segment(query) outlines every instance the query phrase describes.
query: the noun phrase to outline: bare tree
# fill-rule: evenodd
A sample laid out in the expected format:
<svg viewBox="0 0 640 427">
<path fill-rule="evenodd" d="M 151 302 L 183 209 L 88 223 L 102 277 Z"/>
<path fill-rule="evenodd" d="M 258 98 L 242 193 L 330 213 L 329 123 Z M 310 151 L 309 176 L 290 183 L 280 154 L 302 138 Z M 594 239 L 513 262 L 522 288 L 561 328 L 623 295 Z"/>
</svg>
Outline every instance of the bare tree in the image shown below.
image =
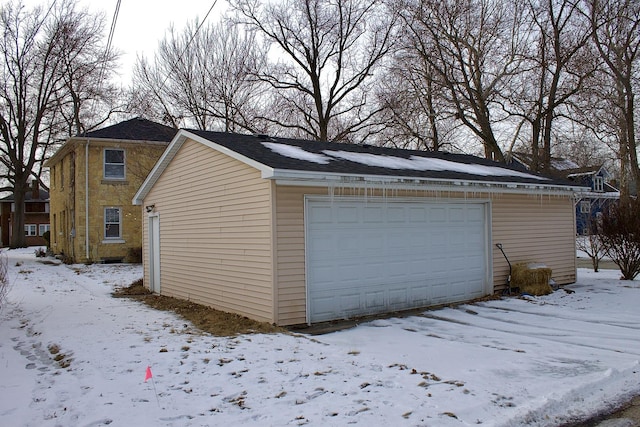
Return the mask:
<svg viewBox="0 0 640 427">
<path fill-rule="evenodd" d="M 24 200 L 30 178 L 40 179 L 42 164 L 52 147 L 63 139 L 68 126 L 65 122 L 63 112 L 70 102 L 68 97 L 69 81 L 65 73 L 71 65 L 87 59 L 81 53 L 97 47 L 100 38 L 92 36 L 101 28 L 98 22 L 88 18 L 88 14 L 77 12 L 73 0 L 53 2 L 45 8 L 37 7 L 29 10 L 19 1 L 6 4 L 0 8 L 0 20 L 3 30 L 0 40 L 0 134 L 0 161 L 5 169 L 0 175 L 8 184 L 0 190 L 13 192 L 15 203 L 15 219 L 12 223 L 12 248 L 25 246 L 24 219 Z M 79 110 L 66 116 L 80 115 Z M 73 117 L 72 122 L 80 123 L 80 119 Z"/>
<path fill-rule="evenodd" d="M 605 254 L 605 248 L 598 232 L 598 224 L 596 219 L 592 219 L 587 226 L 587 233 L 583 236 L 579 236 L 576 240 L 576 248 L 584 252 L 591 260 L 594 272 L 599 272 L 599 264 Z"/>
<path fill-rule="evenodd" d="M 638 55 L 640 46 L 640 3 L 634 0 L 586 0 L 586 13 L 590 20 L 594 43 L 600 55 L 606 66 L 607 74 L 610 78 L 611 86 L 615 88 L 614 98 L 610 104 L 615 110 L 617 139 L 619 144 L 620 172 L 620 184 L 621 198 L 626 199 L 629 194 L 629 180 L 633 179 L 636 184 L 640 183 L 640 168 L 638 164 L 637 147 L 635 132 L 635 95 L 634 82 L 637 72 Z"/>
<path fill-rule="evenodd" d="M 273 46 L 269 56 L 278 60 L 258 76 L 272 87 L 273 114 L 264 118 L 280 129 L 288 130 L 289 134 L 320 140 L 350 140 L 357 132 L 367 132 L 367 127 L 374 122 L 379 109 L 369 109 L 372 76 L 392 45 L 393 16 L 383 12 L 381 1 L 347 0 L 273 0 L 269 1 L 249 0 L 232 0 L 231 3 L 238 15 L 238 21 L 259 32 Z"/>
<path fill-rule="evenodd" d="M 504 117 L 494 117 L 500 110 L 500 99 L 505 97 L 504 93 L 511 78 L 520 71 L 522 60 L 520 53 L 528 35 L 527 31 L 521 31 L 522 2 L 505 2 L 494 0 L 441 1 L 437 0 L 401 0 L 393 4 L 401 14 L 406 27 L 411 31 L 416 51 L 428 62 L 442 86 L 446 88 L 446 98 L 457 118 L 466 127 L 483 143 L 485 157 L 504 162 L 504 156 L 494 130 L 495 123 Z"/>
<path fill-rule="evenodd" d="M 386 120 L 385 130 L 379 135 L 380 145 L 389 145 L 400 148 L 408 148 L 433 151 L 440 151 L 452 144 L 455 127 L 452 113 L 446 104 L 442 86 L 434 73 L 430 64 L 411 43 L 411 37 L 402 37 L 392 62 L 379 79 L 378 98 L 377 102 L 383 106 Z"/>
<path fill-rule="evenodd" d="M 605 252 L 620 269 L 623 280 L 633 280 L 640 272 L 640 214 L 640 199 L 636 198 L 622 199 L 604 211 L 597 228 L 599 240 Z"/>
<path fill-rule="evenodd" d="M 65 127 L 63 131 L 66 136 L 78 135 L 99 127 L 109 120 L 113 114 L 121 113 L 124 109 L 122 90 L 109 79 L 115 74 L 119 53 L 112 49 L 106 50 L 103 41 L 104 19 L 102 15 L 94 15 L 85 10 L 68 9 L 62 19 L 64 25 L 76 27 L 63 29 L 65 32 L 64 45 L 60 47 L 59 52 L 64 96 L 59 97 L 61 118 Z M 79 21 L 83 25 L 76 25 Z"/>
<path fill-rule="evenodd" d="M 169 35 L 161 42 L 152 63 L 143 57 L 138 59 L 134 70 L 135 104 L 147 109 L 146 113 L 176 127 L 187 125 L 208 130 L 216 127 L 226 131 L 250 130 L 255 132 L 258 126 L 255 116 L 262 102 L 263 85 L 255 76 L 264 66 L 266 51 L 253 34 L 241 31 L 238 27 L 223 23 L 202 26 L 196 21 L 190 23 L 180 32 L 171 27 Z"/>
<path fill-rule="evenodd" d="M 520 116 L 529 124 L 531 135 L 528 141 L 532 160 L 529 166 L 536 171 L 546 171 L 551 167 L 552 138 L 557 118 L 571 120 L 568 116 L 568 104 L 583 88 L 587 80 L 592 76 L 598 63 L 595 53 L 589 50 L 590 44 L 591 28 L 582 18 L 576 0 L 527 0 L 528 16 L 532 26 L 529 31 L 531 35 L 527 51 L 523 52 L 527 66 L 514 82 L 514 90 L 505 101 L 505 105 L 515 107 L 514 115 Z"/>
</svg>

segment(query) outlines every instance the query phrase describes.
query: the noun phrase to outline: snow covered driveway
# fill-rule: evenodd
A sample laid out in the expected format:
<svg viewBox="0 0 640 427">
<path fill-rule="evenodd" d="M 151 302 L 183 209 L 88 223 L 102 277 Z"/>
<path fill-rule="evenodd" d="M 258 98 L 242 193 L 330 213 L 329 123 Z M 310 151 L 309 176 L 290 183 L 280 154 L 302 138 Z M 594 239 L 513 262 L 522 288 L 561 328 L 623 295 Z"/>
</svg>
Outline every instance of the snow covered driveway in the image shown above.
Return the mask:
<svg viewBox="0 0 640 427">
<path fill-rule="evenodd" d="M 132 300 L 111 298 L 113 287 L 127 285 L 142 275 L 140 266 L 123 265 L 55 266 L 38 263 L 32 250 L 8 251 L 11 285 L 8 302 L 0 314 L 0 426 L 159 426 L 270 425 L 463 426 L 480 424 L 485 426 L 556 425 L 590 416 L 640 393 L 640 282 L 620 282 L 616 271 L 593 272 L 581 269 L 572 295 L 561 290 L 549 296 L 526 300 L 513 298 L 426 312 L 424 316 L 376 320 L 345 331 L 318 336 L 275 334 L 220 338 L 203 334 L 172 314 L 156 311 Z M 153 378 L 144 383 L 146 367 L 151 366 Z"/>
</svg>

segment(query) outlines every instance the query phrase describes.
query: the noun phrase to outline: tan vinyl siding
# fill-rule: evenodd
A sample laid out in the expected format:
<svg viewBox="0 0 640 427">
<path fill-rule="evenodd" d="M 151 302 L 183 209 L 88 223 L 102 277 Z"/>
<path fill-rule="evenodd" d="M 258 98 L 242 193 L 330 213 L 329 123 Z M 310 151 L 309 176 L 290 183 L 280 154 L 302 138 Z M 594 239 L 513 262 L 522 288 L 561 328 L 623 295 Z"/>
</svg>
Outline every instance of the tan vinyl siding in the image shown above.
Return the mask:
<svg viewBox="0 0 640 427">
<path fill-rule="evenodd" d="M 512 265 L 519 262 L 534 262 L 543 263 L 552 269 L 554 280 L 559 284 L 566 284 L 576 282 L 575 232 L 574 206 L 572 198 L 551 196 L 504 195 L 494 197 L 492 213 L 494 276 L 494 283 L 497 289 L 502 289 L 506 281 L 509 266 L 500 251 L 495 247 L 495 243 L 501 243 Z"/>
<path fill-rule="evenodd" d="M 155 212 L 159 213 L 161 294 L 187 299 L 226 311 L 235 312 L 262 321 L 274 322 L 273 313 L 273 274 L 270 182 L 261 178 L 259 171 L 199 143 L 187 140 L 144 200 L 143 205 L 155 205 Z M 145 250 L 145 279 L 149 278 L 149 253 Z M 145 217 L 145 248 L 148 237 L 148 222 Z"/>
<path fill-rule="evenodd" d="M 278 297 L 277 315 L 279 324 L 284 325 L 302 324 L 306 322 L 305 256 L 304 219 L 304 194 L 327 194 L 327 188 L 307 188 L 278 186 L 276 190 L 276 253 L 278 277 L 277 287 Z"/>
<path fill-rule="evenodd" d="M 512 262 L 542 262 L 553 268 L 553 276 L 558 284 L 575 282 L 575 227 L 573 215 L 573 202 L 570 197 L 506 194 L 471 194 L 424 191 L 392 191 L 393 197 L 404 198 L 422 197 L 426 199 L 446 202 L 447 198 L 491 200 L 492 234 L 489 239 L 489 252 L 492 259 L 494 291 L 500 291 L 504 286 L 508 272 L 508 265 L 494 243 L 502 243 L 505 251 Z M 330 191 L 325 188 L 278 186 L 276 200 L 276 244 L 278 303 L 277 311 L 278 323 L 284 325 L 306 323 L 306 312 L 304 217 L 304 196 L 313 194 L 328 195 Z M 364 196 L 363 189 L 336 189 L 332 194 L 343 196 Z M 380 196 L 381 192 L 368 190 L 368 196 Z"/>
</svg>

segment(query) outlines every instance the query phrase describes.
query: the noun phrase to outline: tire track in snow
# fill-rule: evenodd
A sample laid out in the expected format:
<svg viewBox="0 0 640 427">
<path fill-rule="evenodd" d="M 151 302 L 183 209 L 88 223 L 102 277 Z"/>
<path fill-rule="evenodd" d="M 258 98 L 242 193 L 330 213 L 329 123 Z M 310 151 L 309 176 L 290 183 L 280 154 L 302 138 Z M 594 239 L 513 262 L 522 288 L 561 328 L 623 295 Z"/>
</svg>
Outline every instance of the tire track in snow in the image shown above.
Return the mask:
<svg viewBox="0 0 640 427">
<path fill-rule="evenodd" d="M 533 339 L 541 340 L 586 348 L 591 348 L 604 351 L 640 356 L 640 344 L 636 339 L 622 338 L 625 334 L 618 336 L 615 332 L 616 326 L 606 325 L 606 330 L 596 332 L 592 330 L 590 335 L 581 337 L 578 331 L 585 330 L 584 327 L 567 327 L 568 322 L 581 322 L 576 320 L 558 319 L 563 321 L 555 322 L 555 327 L 553 331 L 547 327 L 537 326 L 523 319 L 510 319 L 508 324 L 503 318 L 488 315 L 482 310 L 475 310 L 473 314 L 468 313 L 465 309 L 459 308 L 451 311 L 440 311 L 438 315 L 427 312 L 422 315 L 427 318 L 438 321 L 452 323 L 479 330 L 497 332 L 503 334 L 516 335 L 523 338 L 529 337 Z M 473 343 L 477 341 L 469 338 L 478 334 L 465 334 L 459 341 Z M 603 344 L 599 345 L 592 344 L 594 336 Z M 528 313 L 518 313 L 525 317 L 536 316 Z M 436 335 L 441 333 L 432 329 L 428 332 Z M 447 313 L 456 314 L 456 316 L 447 315 Z M 482 322 L 478 319 L 486 320 L 488 322 Z M 550 322 L 547 316 L 546 323 Z"/>
</svg>

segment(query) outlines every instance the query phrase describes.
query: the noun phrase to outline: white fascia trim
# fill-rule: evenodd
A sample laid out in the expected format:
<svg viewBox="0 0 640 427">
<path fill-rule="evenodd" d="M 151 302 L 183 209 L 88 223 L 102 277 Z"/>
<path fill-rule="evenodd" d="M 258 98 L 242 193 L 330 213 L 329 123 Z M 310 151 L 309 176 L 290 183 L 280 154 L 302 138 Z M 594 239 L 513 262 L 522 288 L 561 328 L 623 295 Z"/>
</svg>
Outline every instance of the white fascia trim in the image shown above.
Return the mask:
<svg viewBox="0 0 640 427">
<path fill-rule="evenodd" d="M 587 191 L 587 192 L 582 191 L 577 194 L 578 198 L 591 198 L 614 199 L 619 199 L 620 197 L 620 193 L 618 192 L 601 192 L 603 193 L 595 192 L 591 192 Z"/>
<path fill-rule="evenodd" d="M 253 160 L 241 155 L 236 152 L 202 137 L 185 130 L 179 130 L 151 171 L 139 189 L 134 196 L 132 202 L 135 205 L 142 205 L 144 199 L 174 157 L 187 139 L 193 140 L 233 158 L 242 162 L 261 171 L 263 178 L 269 178 L 273 173 L 273 169 Z"/>
<path fill-rule="evenodd" d="M 492 193 L 533 193 L 537 194 L 560 193 L 564 194 L 582 192 L 589 187 L 550 185 L 546 184 L 482 181 L 456 180 L 444 180 L 440 179 L 394 176 L 349 175 L 282 170 L 274 170 L 273 175 L 265 178 L 275 179 L 277 185 L 324 187 L 330 186 L 335 187 L 355 188 L 364 187 L 385 186 L 392 185 L 395 189 L 418 190 L 437 190 L 481 192 Z"/>
</svg>

